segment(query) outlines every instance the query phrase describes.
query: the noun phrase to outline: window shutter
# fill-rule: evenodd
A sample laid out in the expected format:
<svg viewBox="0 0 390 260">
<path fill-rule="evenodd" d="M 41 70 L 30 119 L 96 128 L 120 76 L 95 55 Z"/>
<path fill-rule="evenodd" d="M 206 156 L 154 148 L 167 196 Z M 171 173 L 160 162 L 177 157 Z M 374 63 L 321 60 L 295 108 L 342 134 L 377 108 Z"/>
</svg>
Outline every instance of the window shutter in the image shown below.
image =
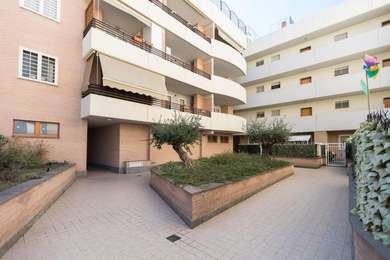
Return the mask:
<svg viewBox="0 0 390 260">
<path fill-rule="evenodd" d="M 301 108 L 301 116 L 312 116 L 312 107 L 308 107 L 306 108 Z"/>
<path fill-rule="evenodd" d="M 36 79 L 37 79 L 38 63 L 38 54 L 25 50 L 23 50 L 22 65 L 22 76 L 27 78 Z"/>
<path fill-rule="evenodd" d="M 58 19 L 58 0 L 43 0 L 43 15 L 44 15 L 56 20 Z"/>
<path fill-rule="evenodd" d="M 384 107 L 386 108 L 390 108 L 390 97 L 386 97 L 385 99 L 384 97 Z"/>
<path fill-rule="evenodd" d="M 23 6 L 37 12 L 40 12 L 40 4 L 41 0 L 24 0 L 23 2 Z"/>
</svg>

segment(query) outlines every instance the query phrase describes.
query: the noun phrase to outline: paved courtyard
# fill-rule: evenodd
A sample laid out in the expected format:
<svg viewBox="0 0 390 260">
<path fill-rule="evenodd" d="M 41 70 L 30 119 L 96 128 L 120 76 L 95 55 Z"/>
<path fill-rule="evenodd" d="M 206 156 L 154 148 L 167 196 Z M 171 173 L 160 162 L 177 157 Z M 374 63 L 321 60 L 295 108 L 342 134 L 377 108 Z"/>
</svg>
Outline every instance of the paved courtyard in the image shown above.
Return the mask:
<svg viewBox="0 0 390 260">
<path fill-rule="evenodd" d="M 323 168 L 319 170 L 297 169 L 295 175 L 276 184 L 192 230 L 188 228 L 148 185 L 149 173 L 133 175 L 117 175 L 100 172 L 90 172 L 88 176 L 80 179 L 61 197 L 7 253 L 3 259 L 125 259 L 290 259 L 332 259 L 351 259 L 350 244 L 351 232 L 348 222 L 348 179 L 342 168 Z M 179 235 L 182 239 L 173 243 L 165 238 L 173 234 Z"/>
</svg>

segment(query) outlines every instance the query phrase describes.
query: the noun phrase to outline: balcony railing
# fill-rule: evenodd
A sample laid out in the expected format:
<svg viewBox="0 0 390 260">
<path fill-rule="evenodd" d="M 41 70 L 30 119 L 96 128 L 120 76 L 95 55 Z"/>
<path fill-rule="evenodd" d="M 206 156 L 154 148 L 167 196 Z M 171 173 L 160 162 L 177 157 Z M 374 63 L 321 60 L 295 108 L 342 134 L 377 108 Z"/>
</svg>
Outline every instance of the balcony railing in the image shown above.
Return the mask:
<svg viewBox="0 0 390 260">
<path fill-rule="evenodd" d="M 158 56 L 163 59 L 173 63 L 193 72 L 206 78 L 211 80 L 211 75 L 197 68 L 191 64 L 184 61 L 167 53 L 155 48 L 149 43 L 139 39 L 135 36 L 125 32 L 118 28 L 114 26 L 93 18 L 84 31 L 83 35 L 85 37 L 91 28 L 96 28 L 101 30 L 105 32 L 110 35 L 120 39 L 121 40 L 131 44 L 143 50 Z"/>
<path fill-rule="evenodd" d="M 176 12 L 172 10 L 167 6 L 158 0 L 148 0 L 153 3 L 164 11 L 171 16 L 181 23 L 194 32 L 206 40 L 211 43 L 211 39 L 206 34 L 202 32 L 183 18 L 176 13 Z"/>
<path fill-rule="evenodd" d="M 105 86 L 89 85 L 87 90 L 82 93 L 82 99 L 90 94 L 94 94 L 109 97 L 123 100 L 142 104 L 151 106 L 155 106 L 167 109 L 179 111 L 209 117 L 211 117 L 211 112 L 206 110 L 193 107 L 168 101 L 169 100 L 162 100 L 151 97 L 133 93 L 122 90 L 115 89 Z"/>
</svg>

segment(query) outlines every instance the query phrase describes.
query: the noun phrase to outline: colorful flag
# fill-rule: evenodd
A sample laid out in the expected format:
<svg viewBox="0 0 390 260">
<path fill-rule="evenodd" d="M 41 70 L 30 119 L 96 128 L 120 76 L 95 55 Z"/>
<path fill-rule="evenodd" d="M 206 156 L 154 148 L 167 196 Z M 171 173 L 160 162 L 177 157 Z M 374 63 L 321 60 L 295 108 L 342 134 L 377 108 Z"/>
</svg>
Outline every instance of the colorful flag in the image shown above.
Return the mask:
<svg viewBox="0 0 390 260">
<path fill-rule="evenodd" d="M 361 83 L 361 87 L 365 95 L 368 96 L 369 92 L 367 84 L 362 80 L 361 79 L 360 85 Z"/>
<path fill-rule="evenodd" d="M 366 54 L 363 60 L 364 62 L 363 68 L 366 72 L 368 77 L 371 78 L 375 78 L 378 74 L 381 68 L 380 65 L 380 63 L 377 57 L 371 56 Z"/>
</svg>

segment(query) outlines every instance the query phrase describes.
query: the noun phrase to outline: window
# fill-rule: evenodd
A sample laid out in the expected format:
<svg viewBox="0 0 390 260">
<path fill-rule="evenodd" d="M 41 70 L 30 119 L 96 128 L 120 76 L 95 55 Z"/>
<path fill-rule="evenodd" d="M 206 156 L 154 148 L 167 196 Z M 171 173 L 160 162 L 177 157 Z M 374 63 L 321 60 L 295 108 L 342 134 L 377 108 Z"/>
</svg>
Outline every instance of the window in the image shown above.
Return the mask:
<svg viewBox="0 0 390 260">
<path fill-rule="evenodd" d="M 214 135 L 208 135 L 208 143 L 218 143 L 218 136 Z"/>
<path fill-rule="evenodd" d="M 307 107 L 305 108 L 301 108 L 301 117 L 310 116 L 312 116 L 312 107 Z"/>
<path fill-rule="evenodd" d="M 280 110 L 272 110 L 271 112 L 271 116 L 276 117 L 276 116 L 280 116 Z"/>
<path fill-rule="evenodd" d="M 261 86 L 256 87 L 256 93 L 259 93 L 264 92 L 264 86 L 263 85 Z"/>
<path fill-rule="evenodd" d="M 260 60 L 262 61 L 257 61 L 256 63 L 256 67 L 263 66 L 264 64 L 264 60 Z"/>
<path fill-rule="evenodd" d="M 19 75 L 21 78 L 33 80 L 47 83 L 52 84 L 57 84 L 57 69 L 58 63 L 56 58 L 45 55 L 37 52 L 22 48 L 20 54 Z"/>
<path fill-rule="evenodd" d="M 390 57 L 389 59 L 385 59 L 381 62 L 383 62 L 383 67 L 390 67 Z"/>
<path fill-rule="evenodd" d="M 343 101 L 336 101 L 335 104 L 335 109 L 340 109 L 349 108 L 349 100 L 345 100 Z"/>
<path fill-rule="evenodd" d="M 385 97 L 387 98 L 384 98 L 383 102 L 384 104 L 385 109 L 386 108 L 390 108 L 390 97 Z"/>
<path fill-rule="evenodd" d="M 337 41 L 335 42 L 346 39 L 348 38 L 348 32 L 345 32 L 334 36 L 334 41 Z"/>
<path fill-rule="evenodd" d="M 16 136 L 28 137 L 51 138 L 59 138 L 59 124 L 57 123 L 43 122 L 34 121 L 18 120 L 14 120 L 14 124 L 13 135 Z"/>
<path fill-rule="evenodd" d="M 259 112 L 257 112 L 256 117 L 257 118 L 264 118 L 265 116 L 265 112 L 263 111 Z"/>
<path fill-rule="evenodd" d="M 280 82 L 276 82 L 271 85 L 271 90 L 280 89 L 281 87 L 281 83 Z"/>
<path fill-rule="evenodd" d="M 301 78 L 300 80 L 300 84 L 303 85 L 312 83 L 312 78 L 310 75 L 309 77 Z"/>
<path fill-rule="evenodd" d="M 276 55 L 275 55 L 271 57 L 271 61 L 274 62 L 280 60 L 280 54 Z"/>
<path fill-rule="evenodd" d="M 223 143 L 229 143 L 229 136 L 220 136 L 220 142 Z"/>
<path fill-rule="evenodd" d="M 390 26 L 390 20 L 389 20 L 382 22 L 382 27 L 389 26 Z"/>
<path fill-rule="evenodd" d="M 311 50 L 311 46 L 306 46 L 308 47 L 303 47 L 305 48 L 300 49 L 300 53 L 303 53 Z"/>
<path fill-rule="evenodd" d="M 29 10 L 56 21 L 60 21 L 60 0 L 20 0 L 20 6 Z"/>
<path fill-rule="evenodd" d="M 349 74 L 349 67 L 347 66 L 343 66 L 345 67 L 336 68 L 334 72 L 335 77 L 336 76 L 339 76 L 347 74 Z"/>
<path fill-rule="evenodd" d="M 348 142 L 347 141 L 350 137 L 350 135 L 340 135 L 338 136 L 339 142 L 340 144 L 344 143 Z"/>
</svg>

